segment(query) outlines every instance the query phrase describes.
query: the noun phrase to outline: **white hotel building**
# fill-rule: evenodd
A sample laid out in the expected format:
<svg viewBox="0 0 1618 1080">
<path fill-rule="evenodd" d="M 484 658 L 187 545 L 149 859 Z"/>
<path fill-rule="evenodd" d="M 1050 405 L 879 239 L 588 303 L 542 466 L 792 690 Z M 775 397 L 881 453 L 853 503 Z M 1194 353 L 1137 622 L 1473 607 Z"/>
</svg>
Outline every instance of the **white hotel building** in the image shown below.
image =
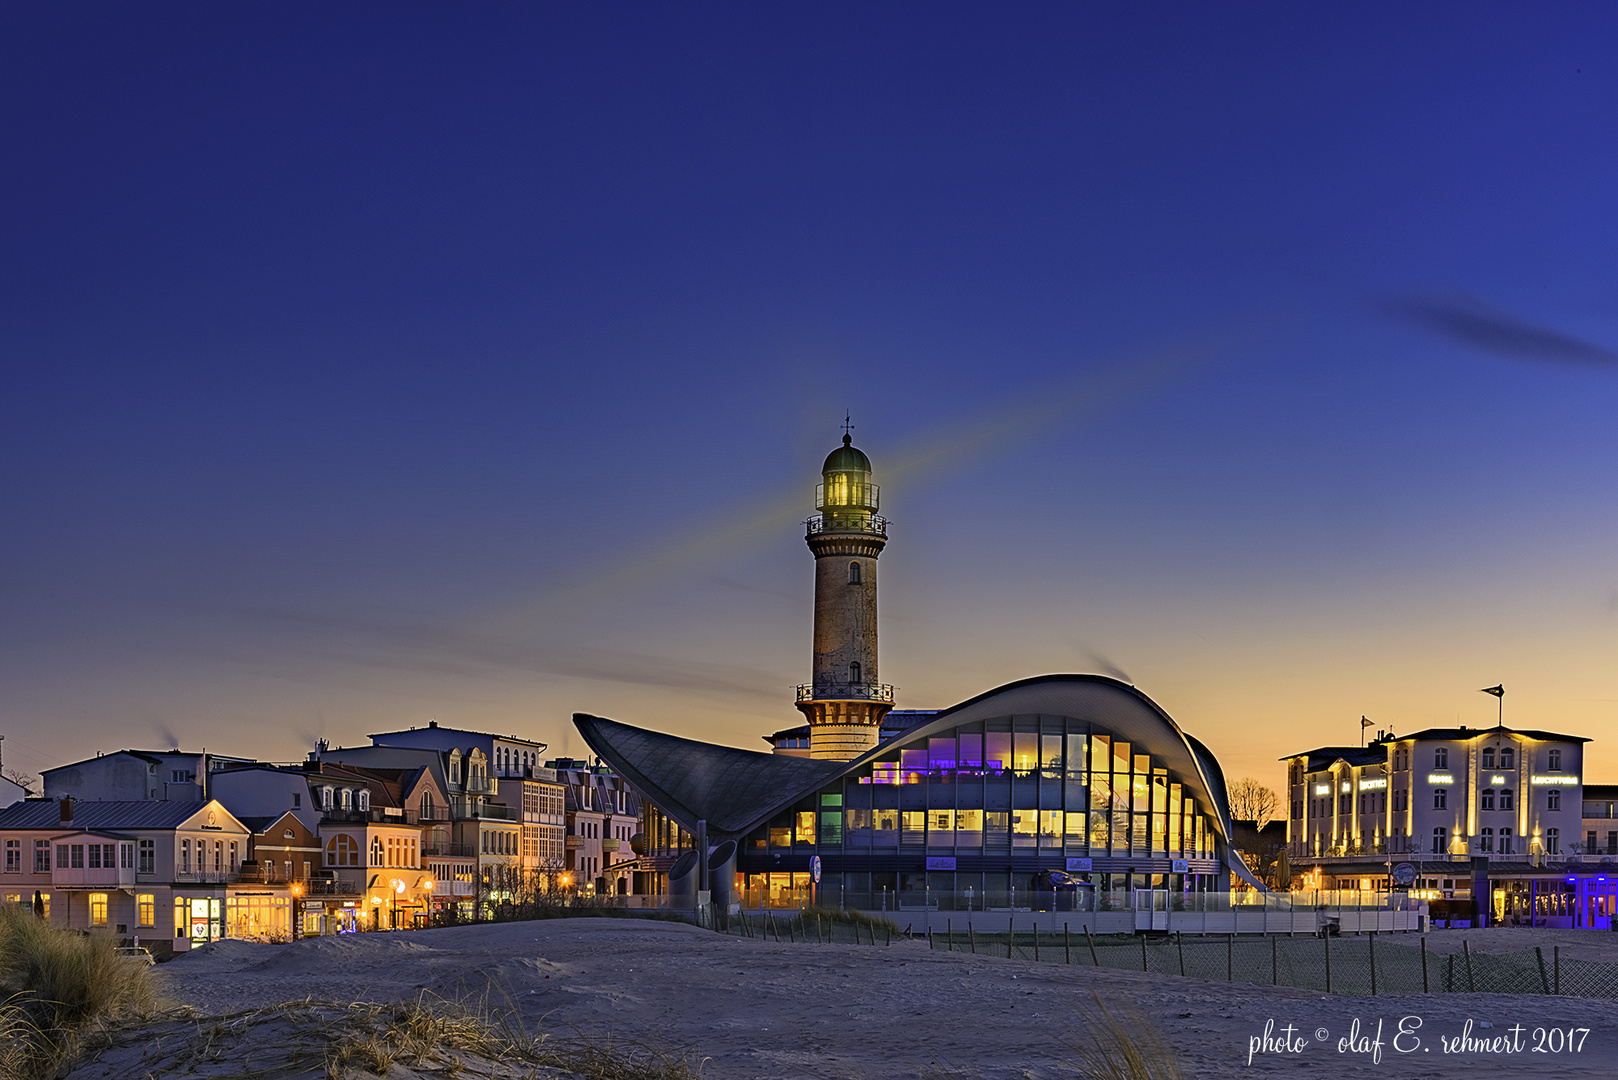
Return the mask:
<svg viewBox="0 0 1618 1080">
<path fill-rule="evenodd" d="M 1416 877 L 1410 887 L 1434 899 L 1464 899 L 1491 894 L 1489 922 L 1531 921 L 1576 926 L 1611 923 L 1617 882 L 1612 856 L 1586 850 L 1582 819 L 1584 738 L 1537 730 L 1462 727 L 1429 729 L 1403 736 L 1382 732 L 1367 747 L 1327 747 L 1287 756 L 1288 851 L 1297 887 L 1382 889 L 1396 884 L 1401 863 Z"/>
</svg>

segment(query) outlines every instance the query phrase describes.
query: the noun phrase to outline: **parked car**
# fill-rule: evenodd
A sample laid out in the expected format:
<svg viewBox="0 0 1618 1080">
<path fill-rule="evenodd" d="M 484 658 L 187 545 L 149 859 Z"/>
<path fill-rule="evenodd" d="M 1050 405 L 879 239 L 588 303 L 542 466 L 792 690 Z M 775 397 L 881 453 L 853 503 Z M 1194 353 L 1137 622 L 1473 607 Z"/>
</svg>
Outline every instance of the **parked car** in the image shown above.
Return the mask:
<svg viewBox="0 0 1618 1080">
<path fill-rule="evenodd" d="M 120 956 L 135 958 L 148 965 L 152 965 L 157 962 L 150 950 L 144 947 L 135 946 L 117 947 L 115 952 Z"/>
</svg>

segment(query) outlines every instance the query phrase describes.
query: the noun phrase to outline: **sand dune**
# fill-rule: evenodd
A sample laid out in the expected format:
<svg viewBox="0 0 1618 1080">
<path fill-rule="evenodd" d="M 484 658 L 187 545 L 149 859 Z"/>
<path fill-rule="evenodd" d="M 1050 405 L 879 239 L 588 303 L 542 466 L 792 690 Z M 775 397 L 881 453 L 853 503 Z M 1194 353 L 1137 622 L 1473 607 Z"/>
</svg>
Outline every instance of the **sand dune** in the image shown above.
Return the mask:
<svg viewBox="0 0 1618 1080">
<path fill-rule="evenodd" d="M 1187 1075 L 1201 1078 L 1317 1074 L 1469 1078 L 1492 1062 L 1516 1075 L 1605 1078 L 1618 1070 L 1618 1030 L 1611 1001 L 1486 994 L 1363 998 L 1330 997 L 1314 992 L 931 951 L 920 940 L 886 947 L 790 944 L 717 935 L 681 924 L 624 920 L 557 920 L 320 939 L 281 946 L 225 941 L 164 965 L 173 996 L 205 1012 L 227 1012 L 293 999 L 392 1001 L 426 992 L 454 999 L 483 997 L 515 1009 L 532 1029 L 653 1042 L 671 1048 L 693 1048 L 707 1059 L 702 1075 L 720 1080 L 792 1077 L 911 1078 L 946 1067 L 990 1079 L 1077 1076 L 1075 1054 L 1063 1041 L 1085 1037 L 1079 1014 L 1092 1004 L 1092 991 L 1142 1017 L 1178 1053 Z M 1499 951 L 1558 941 L 1589 959 L 1618 959 L 1618 943 L 1586 935 L 1500 930 L 1476 934 L 1471 947 Z M 1520 1023 L 1519 1052 L 1446 1053 L 1437 1036 L 1459 1036 L 1470 1018 L 1473 1037 L 1498 1038 Z M 1580 1052 L 1533 1052 L 1533 1028 L 1589 1028 Z M 1337 1049 L 1357 1018 L 1364 1033 L 1383 1023 L 1381 1058 Z M 1268 1020 L 1274 1036 L 1293 1024 L 1295 1053 L 1259 1054 L 1248 1064 L 1251 1037 L 1262 1035 Z M 1403 1053 L 1392 1045 L 1396 1027 L 1408 1015 L 1422 1018 L 1419 1048 L 1406 1036 Z M 120 1075 L 111 1060 L 79 1069 L 74 1080 Z M 1459 948 L 1459 935 L 1431 934 L 1430 949 Z"/>
</svg>

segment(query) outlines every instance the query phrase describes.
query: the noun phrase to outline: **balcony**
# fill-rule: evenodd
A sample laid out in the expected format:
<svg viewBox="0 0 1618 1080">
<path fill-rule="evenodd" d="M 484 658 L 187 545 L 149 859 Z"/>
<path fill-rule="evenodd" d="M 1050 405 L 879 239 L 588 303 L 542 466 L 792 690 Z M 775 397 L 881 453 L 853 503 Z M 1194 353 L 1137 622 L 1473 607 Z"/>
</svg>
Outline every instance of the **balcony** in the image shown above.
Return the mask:
<svg viewBox="0 0 1618 1080">
<path fill-rule="evenodd" d="M 357 895 L 360 890 L 356 883 L 339 879 L 315 879 L 304 883 L 304 892 L 310 896 L 322 896 L 326 895 L 341 896 Z"/>
<path fill-rule="evenodd" d="M 601 847 L 604 852 L 614 852 L 620 850 L 622 843 L 621 839 L 613 838 L 603 838 L 601 841 Z"/>
<path fill-rule="evenodd" d="M 360 824 L 373 823 L 389 825 L 414 825 L 418 823 L 416 812 L 401 809 L 373 807 L 365 810 L 355 809 L 325 809 L 321 811 L 323 824 Z"/>
<path fill-rule="evenodd" d="M 867 534 L 886 537 L 886 518 L 873 514 L 868 516 L 847 517 L 837 516 L 829 519 L 824 516 L 811 517 L 805 521 L 806 537 L 824 533 L 837 533 L 842 532 Z"/>
<path fill-rule="evenodd" d="M 513 821 L 521 821 L 520 812 L 506 806 L 488 803 L 473 799 L 456 799 L 452 804 L 452 811 L 454 818 L 459 820 L 474 819 Z"/>
<path fill-rule="evenodd" d="M 575 835 L 570 835 L 565 838 L 565 847 L 570 850 L 583 848 L 583 837 Z"/>
<path fill-rule="evenodd" d="M 475 857 L 477 853 L 475 846 L 467 844 L 424 845 L 420 851 L 421 857 Z"/>
<path fill-rule="evenodd" d="M 890 703 L 894 701 L 895 686 L 888 684 L 801 684 L 796 687 L 796 700 L 800 702 L 818 700 L 867 700 Z"/>
<path fill-rule="evenodd" d="M 136 873 L 131 868 L 120 869 L 116 867 L 98 868 L 75 868 L 58 866 L 52 873 L 52 886 L 58 888 L 117 889 L 133 886 Z"/>
</svg>

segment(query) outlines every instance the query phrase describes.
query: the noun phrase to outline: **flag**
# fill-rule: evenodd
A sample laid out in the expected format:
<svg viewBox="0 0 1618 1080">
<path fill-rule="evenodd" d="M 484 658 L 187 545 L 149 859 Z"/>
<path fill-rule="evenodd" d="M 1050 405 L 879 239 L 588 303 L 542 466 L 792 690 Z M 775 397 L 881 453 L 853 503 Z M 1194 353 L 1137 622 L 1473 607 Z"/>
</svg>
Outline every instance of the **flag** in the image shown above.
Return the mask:
<svg viewBox="0 0 1618 1080">
<path fill-rule="evenodd" d="M 1479 692 L 1487 693 L 1499 698 L 1503 698 L 1504 692 L 1503 685 L 1498 685 L 1491 688 L 1482 688 Z"/>
<path fill-rule="evenodd" d="M 1362 715 L 1361 723 L 1363 728 L 1367 728 L 1373 726 L 1373 722 L 1364 716 Z"/>
</svg>

